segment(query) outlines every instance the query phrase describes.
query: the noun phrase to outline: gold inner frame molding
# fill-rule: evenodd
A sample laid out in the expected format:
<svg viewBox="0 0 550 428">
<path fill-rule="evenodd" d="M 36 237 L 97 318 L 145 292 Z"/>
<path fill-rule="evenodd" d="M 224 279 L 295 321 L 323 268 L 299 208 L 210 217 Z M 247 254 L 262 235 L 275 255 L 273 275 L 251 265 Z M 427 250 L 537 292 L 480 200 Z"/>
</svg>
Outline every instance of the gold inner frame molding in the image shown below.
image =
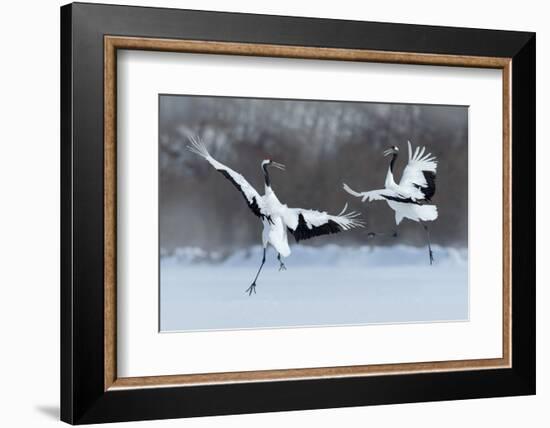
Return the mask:
<svg viewBox="0 0 550 428">
<path fill-rule="evenodd" d="M 411 53 L 329 48 L 240 43 L 111 36 L 104 36 L 104 387 L 105 391 L 114 389 L 174 386 L 186 386 L 209 384 L 348 377 L 428 372 L 506 368 L 511 367 L 511 271 L 511 221 L 512 217 L 511 194 L 512 176 L 511 151 L 511 58 Z M 390 364 L 325 367 L 179 375 L 136 377 L 117 377 L 116 252 L 117 221 L 116 214 L 117 189 L 116 148 L 117 113 L 116 108 L 117 73 L 117 49 L 251 56 L 409 64 L 502 69 L 503 113 L 503 254 L 503 320 L 502 324 L 503 346 L 501 358 Z"/>
</svg>

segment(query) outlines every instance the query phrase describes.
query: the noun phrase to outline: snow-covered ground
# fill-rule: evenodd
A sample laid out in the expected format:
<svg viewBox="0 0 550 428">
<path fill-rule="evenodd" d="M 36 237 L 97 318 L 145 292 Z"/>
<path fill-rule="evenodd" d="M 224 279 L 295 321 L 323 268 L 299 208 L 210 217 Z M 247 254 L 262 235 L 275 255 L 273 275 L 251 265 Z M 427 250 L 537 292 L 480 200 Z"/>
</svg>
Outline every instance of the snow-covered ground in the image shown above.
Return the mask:
<svg viewBox="0 0 550 428">
<path fill-rule="evenodd" d="M 467 250 L 437 247 L 433 248 L 436 260 L 433 266 L 429 266 L 427 249 L 403 246 L 383 247 L 341 247 L 334 245 L 315 247 L 297 245 L 292 248 L 292 254 L 285 262 L 288 270 L 279 272 L 275 252 L 268 248 L 267 261 L 257 283 L 257 294 L 250 296 L 246 292 L 261 262 L 261 247 L 238 251 L 228 257 L 194 248 L 181 248 L 170 254 L 163 253 L 161 260 L 161 331 L 260 328 L 354 324 L 446 321 L 468 319 L 468 273 Z"/>
</svg>

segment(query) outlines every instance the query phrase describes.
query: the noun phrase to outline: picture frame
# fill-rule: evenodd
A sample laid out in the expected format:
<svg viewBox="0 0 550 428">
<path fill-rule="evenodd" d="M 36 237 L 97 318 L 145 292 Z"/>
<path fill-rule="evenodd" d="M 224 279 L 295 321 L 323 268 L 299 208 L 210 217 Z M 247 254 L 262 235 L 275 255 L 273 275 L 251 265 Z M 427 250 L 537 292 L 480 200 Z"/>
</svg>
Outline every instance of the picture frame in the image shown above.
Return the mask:
<svg viewBox="0 0 550 428">
<path fill-rule="evenodd" d="M 77 424 L 338 407 L 535 394 L 535 33 L 258 15 L 74 3 L 61 7 L 61 420 Z M 117 376 L 117 151 L 117 52 L 127 50 L 382 63 L 502 69 L 503 215 L 502 358 L 490 359 L 415 362 L 411 363 L 207 373 L 165 376 L 125 377 Z"/>
</svg>

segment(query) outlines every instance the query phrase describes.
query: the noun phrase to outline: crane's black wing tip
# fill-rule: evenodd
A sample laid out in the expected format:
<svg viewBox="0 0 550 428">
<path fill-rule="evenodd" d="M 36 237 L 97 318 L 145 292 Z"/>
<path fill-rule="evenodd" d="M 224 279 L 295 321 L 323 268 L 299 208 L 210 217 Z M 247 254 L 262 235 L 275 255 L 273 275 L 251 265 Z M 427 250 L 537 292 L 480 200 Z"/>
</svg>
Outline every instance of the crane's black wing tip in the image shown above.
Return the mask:
<svg viewBox="0 0 550 428">
<path fill-rule="evenodd" d="M 219 172 L 233 184 L 237 188 L 244 198 L 247 204 L 253 213 L 257 216 L 261 218 L 267 218 L 271 222 L 270 218 L 262 212 L 257 200 L 255 196 L 252 196 L 251 201 L 250 201 L 245 193 L 241 187 L 229 173 L 228 171 L 220 169 L 216 169 Z"/>
<path fill-rule="evenodd" d="M 336 233 L 340 232 L 344 229 L 339 224 L 332 220 L 328 220 L 328 222 L 322 225 L 309 227 L 308 226 L 303 215 L 300 212 L 298 219 L 298 224 L 295 230 L 288 228 L 288 229 L 292 234 L 297 242 L 308 239 L 318 236 Z"/>
<path fill-rule="evenodd" d="M 420 187 L 421 192 L 425 195 L 426 200 L 431 200 L 435 193 L 436 187 L 435 181 L 436 179 L 436 175 L 434 172 L 428 171 L 422 171 L 427 184 L 425 187 Z"/>
</svg>

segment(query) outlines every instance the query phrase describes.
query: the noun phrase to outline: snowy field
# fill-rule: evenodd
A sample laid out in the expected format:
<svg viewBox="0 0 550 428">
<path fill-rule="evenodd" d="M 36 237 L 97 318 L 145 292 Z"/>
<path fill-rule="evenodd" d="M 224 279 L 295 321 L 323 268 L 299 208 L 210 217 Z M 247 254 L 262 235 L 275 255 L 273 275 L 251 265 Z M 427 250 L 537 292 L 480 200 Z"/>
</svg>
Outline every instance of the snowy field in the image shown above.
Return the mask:
<svg viewBox="0 0 550 428">
<path fill-rule="evenodd" d="M 261 261 L 261 247 L 239 251 L 222 261 L 219 253 L 207 253 L 197 248 L 183 248 L 161 257 L 161 331 L 207 330 L 386 323 L 450 321 L 468 320 L 468 274 L 467 251 L 434 246 L 435 262 L 433 266 L 429 266 L 427 249 L 403 246 L 350 248 L 337 246 L 311 247 L 297 245 L 292 248 L 292 254 L 285 262 L 288 270 L 279 272 L 275 251 L 268 249 L 266 263 L 257 283 L 257 294 L 250 296 L 244 292 L 251 283 Z"/>
</svg>

